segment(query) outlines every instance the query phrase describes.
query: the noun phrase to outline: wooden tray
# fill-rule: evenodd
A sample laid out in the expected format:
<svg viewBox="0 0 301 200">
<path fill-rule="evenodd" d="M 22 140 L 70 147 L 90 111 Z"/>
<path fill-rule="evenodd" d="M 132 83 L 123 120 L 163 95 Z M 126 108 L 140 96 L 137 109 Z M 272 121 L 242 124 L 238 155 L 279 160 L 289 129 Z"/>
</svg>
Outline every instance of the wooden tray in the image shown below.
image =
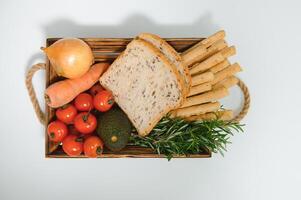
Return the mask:
<svg viewBox="0 0 301 200">
<path fill-rule="evenodd" d="M 89 44 L 92 49 L 96 62 L 111 62 L 124 50 L 126 46 L 133 38 L 80 38 Z M 152 149 L 139 147 L 135 146 L 128 146 L 121 151 L 117 152 L 107 151 L 109 150 L 105 149 L 103 155 L 99 156 L 102 158 L 123 158 L 127 157 L 136 158 L 161 158 L 165 155 L 159 155 L 155 153 Z M 202 40 L 202 38 L 166 38 L 165 40 L 171 45 L 179 52 L 182 52 L 192 46 L 198 42 Z M 45 130 L 45 156 L 48 158 L 72 158 L 65 154 L 60 146 L 53 152 L 50 151 L 53 145 L 48 139 L 47 133 Z M 51 84 L 59 80 L 59 77 L 57 77 L 48 59 L 46 57 L 46 88 Z M 205 149 L 202 153 L 186 156 L 173 156 L 179 158 L 204 158 L 211 157 L 211 152 Z M 54 116 L 54 109 L 52 109 L 46 105 L 46 114 L 45 127 L 47 127 L 48 123 L 53 120 Z M 46 46 L 48 47 L 60 38 L 48 38 L 46 42 Z M 86 158 L 83 154 L 77 157 L 80 158 Z"/>
</svg>

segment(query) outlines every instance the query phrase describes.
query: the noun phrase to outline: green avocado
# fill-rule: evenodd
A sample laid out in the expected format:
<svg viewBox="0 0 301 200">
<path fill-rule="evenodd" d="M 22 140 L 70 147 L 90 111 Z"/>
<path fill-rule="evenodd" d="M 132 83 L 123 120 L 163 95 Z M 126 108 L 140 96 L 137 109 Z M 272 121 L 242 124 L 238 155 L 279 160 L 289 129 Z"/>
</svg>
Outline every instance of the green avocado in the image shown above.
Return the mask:
<svg viewBox="0 0 301 200">
<path fill-rule="evenodd" d="M 98 118 L 98 123 L 97 132 L 99 136 L 100 136 L 104 143 L 107 148 L 113 151 L 119 151 L 125 147 L 127 145 L 131 131 L 131 123 L 127 116 L 126 115 L 119 107 L 115 106 L 108 111 L 100 114 Z"/>
</svg>

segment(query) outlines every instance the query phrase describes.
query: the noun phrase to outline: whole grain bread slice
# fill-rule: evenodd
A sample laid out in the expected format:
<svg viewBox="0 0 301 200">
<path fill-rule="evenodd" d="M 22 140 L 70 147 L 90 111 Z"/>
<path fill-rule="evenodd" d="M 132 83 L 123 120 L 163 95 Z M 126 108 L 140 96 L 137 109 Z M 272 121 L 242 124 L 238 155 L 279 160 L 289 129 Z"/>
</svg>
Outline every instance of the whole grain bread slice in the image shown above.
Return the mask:
<svg viewBox="0 0 301 200">
<path fill-rule="evenodd" d="M 157 47 L 168 59 L 176 68 L 180 74 L 181 76 L 182 82 L 184 82 L 184 94 L 185 98 L 188 94 L 191 86 L 191 76 L 189 72 L 188 66 L 184 65 L 181 57 L 174 48 L 170 45 L 163 39 L 159 36 L 151 33 L 142 33 L 137 36 L 137 37 L 146 41 Z"/>
<path fill-rule="evenodd" d="M 165 115 L 170 111 L 180 106 L 183 99 L 183 89 L 180 80 L 180 75 L 177 70 L 175 70 L 166 57 L 154 46 L 144 40 L 136 39 L 129 43 L 125 51 L 116 59 L 105 73 L 101 76 L 100 81 L 101 85 L 112 92 L 116 102 L 127 115 L 141 136 L 147 135 L 164 115 Z"/>
</svg>

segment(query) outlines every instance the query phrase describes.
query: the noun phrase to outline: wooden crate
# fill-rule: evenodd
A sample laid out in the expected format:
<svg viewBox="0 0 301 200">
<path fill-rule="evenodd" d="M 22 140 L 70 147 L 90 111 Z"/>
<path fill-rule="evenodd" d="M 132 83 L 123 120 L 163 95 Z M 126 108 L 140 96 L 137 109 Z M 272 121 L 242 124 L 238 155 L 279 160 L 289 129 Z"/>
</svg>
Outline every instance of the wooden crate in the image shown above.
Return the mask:
<svg viewBox="0 0 301 200">
<path fill-rule="evenodd" d="M 133 39 L 131 38 L 80 38 L 83 40 L 91 47 L 95 58 L 95 62 L 113 62 L 116 57 L 125 49 L 127 44 Z M 128 146 L 122 150 L 118 152 L 113 152 L 105 149 L 103 155 L 99 156 L 102 158 L 123 158 L 127 157 L 136 158 L 161 158 L 165 155 L 159 155 L 155 153 L 152 149 L 139 147 L 135 146 Z M 203 38 L 166 38 L 165 40 L 171 45 L 179 52 L 182 52 L 195 44 Z M 48 158 L 71 158 L 65 154 L 60 145 L 54 152 L 50 152 L 54 145 L 54 144 L 48 141 L 48 137 L 46 132 L 45 139 L 46 137 L 45 146 L 45 156 Z M 46 59 L 46 88 L 51 84 L 59 80 L 50 63 L 48 59 Z M 174 156 L 180 158 L 204 158 L 211 157 L 211 152 L 205 149 L 201 153 L 187 156 Z M 46 122 L 45 126 L 54 119 L 54 109 L 52 109 L 46 105 Z M 46 42 L 46 46 L 48 47 L 60 38 L 48 38 Z M 80 158 L 86 158 L 83 154 L 77 157 Z"/>
</svg>

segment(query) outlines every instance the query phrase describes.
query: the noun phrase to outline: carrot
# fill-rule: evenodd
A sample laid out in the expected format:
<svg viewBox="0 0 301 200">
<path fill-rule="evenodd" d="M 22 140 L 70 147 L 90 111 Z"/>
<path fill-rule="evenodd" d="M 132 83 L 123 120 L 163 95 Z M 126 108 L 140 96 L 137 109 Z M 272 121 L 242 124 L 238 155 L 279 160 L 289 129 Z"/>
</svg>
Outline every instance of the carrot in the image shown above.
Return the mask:
<svg viewBox="0 0 301 200">
<path fill-rule="evenodd" d="M 93 65 L 88 72 L 79 78 L 73 79 L 68 79 L 54 83 L 47 88 L 45 92 L 45 98 L 46 102 L 50 107 L 55 108 L 62 106 L 68 103 L 74 99 L 77 95 L 90 88 L 98 81 L 100 77 L 105 71 L 108 68 L 109 64 L 107 63 L 99 63 Z"/>
</svg>

